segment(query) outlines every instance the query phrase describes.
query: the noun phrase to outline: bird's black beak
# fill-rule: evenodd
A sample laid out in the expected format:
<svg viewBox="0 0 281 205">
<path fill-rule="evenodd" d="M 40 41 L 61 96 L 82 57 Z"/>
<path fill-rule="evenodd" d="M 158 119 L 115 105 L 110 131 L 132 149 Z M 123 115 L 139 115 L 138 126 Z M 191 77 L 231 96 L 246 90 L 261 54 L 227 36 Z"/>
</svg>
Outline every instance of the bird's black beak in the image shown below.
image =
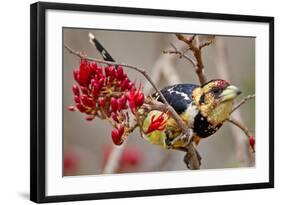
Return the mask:
<svg viewBox="0 0 281 205">
<path fill-rule="evenodd" d="M 241 94 L 241 91 L 235 86 L 231 85 L 229 86 L 225 89 L 223 91 L 220 95 L 219 97 L 220 97 L 221 102 L 223 102 L 227 101 L 232 100 L 237 97 L 237 96 Z"/>
</svg>

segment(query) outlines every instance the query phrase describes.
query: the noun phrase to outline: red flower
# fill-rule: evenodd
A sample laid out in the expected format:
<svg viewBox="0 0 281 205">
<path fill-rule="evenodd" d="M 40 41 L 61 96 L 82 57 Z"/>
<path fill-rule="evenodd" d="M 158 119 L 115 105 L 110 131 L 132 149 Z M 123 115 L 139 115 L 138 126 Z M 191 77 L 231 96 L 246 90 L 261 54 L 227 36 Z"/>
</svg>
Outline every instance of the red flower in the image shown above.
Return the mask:
<svg viewBox="0 0 281 205">
<path fill-rule="evenodd" d="M 137 89 L 133 86 L 131 87 L 130 92 L 127 93 L 129 104 L 129 106 L 131 110 L 133 113 L 136 112 L 136 108 L 138 108 L 142 106 L 144 102 L 144 96 L 143 92 L 141 92 L 142 85 L 141 82 L 138 89 Z"/>
<path fill-rule="evenodd" d="M 252 134 L 249 138 L 249 144 L 253 151 L 255 151 L 255 139 L 253 135 Z"/>
<path fill-rule="evenodd" d="M 67 108 L 71 111 L 77 110 L 87 115 L 86 120 L 90 121 L 94 119 L 96 115 L 97 115 L 103 119 L 113 120 L 112 124 L 117 124 L 118 128 L 117 130 L 112 130 L 112 139 L 115 144 L 121 144 L 123 141 L 122 136 L 126 130 L 124 126 L 126 121 L 128 121 L 129 113 L 128 106 L 133 113 L 133 114 L 143 105 L 145 97 L 142 91 L 142 84 L 139 85 L 138 90 L 135 86 L 135 82 L 131 82 L 121 66 L 106 66 L 103 68 L 95 63 L 82 59 L 79 68 L 73 71 L 74 78 L 78 85 L 72 85 L 72 91 L 74 95 L 74 101 L 77 107 L 70 106 Z M 127 122 L 125 126 L 129 126 Z"/>
<path fill-rule="evenodd" d="M 166 128 L 167 120 L 168 120 L 167 116 L 165 120 L 164 115 L 165 113 L 162 112 L 161 115 L 159 115 L 155 120 L 155 115 L 152 115 L 150 124 L 147 130 L 143 133 L 148 134 L 156 130 L 161 131 L 165 129 Z"/>
<path fill-rule="evenodd" d="M 116 74 L 116 76 L 118 80 L 124 80 L 122 79 L 126 76 L 124 76 L 123 68 L 120 66 L 118 66 Z"/>
<path fill-rule="evenodd" d="M 73 106 L 68 106 L 68 110 L 71 111 L 75 111 L 75 107 Z"/>
<path fill-rule="evenodd" d="M 118 107 L 117 99 L 113 97 L 112 99 L 111 97 L 111 104 L 110 102 L 111 107 L 111 111 L 114 112 L 116 112 Z"/>
<path fill-rule="evenodd" d="M 124 142 L 123 141 L 122 137 L 124 133 L 124 126 L 122 123 L 119 128 L 116 130 L 117 129 L 113 129 L 111 135 L 112 135 L 112 139 L 114 143 L 114 144 L 119 145 L 120 145 Z"/>
<path fill-rule="evenodd" d="M 96 70 L 96 63 L 90 63 L 86 60 L 81 60 L 80 66 L 79 70 L 74 71 L 74 77 L 75 79 L 79 85 L 87 87 L 89 84 L 91 79 L 91 75 L 92 75 L 94 71 L 94 67 Z"/>
<path fill-rule="evenodd" d="M 101 108 L 105 108 L 106 104 L 106 98 L 105 97 L 101 97 L 99 101 L 99 106 L 100 104 Z"/>
<path fill-rule="evenodd" d="M 80 94 L 79 87 L 77 85 L 73 85 L 72 88 L 72 90 L 75 96 L 79 96 Z"/>
</svg>

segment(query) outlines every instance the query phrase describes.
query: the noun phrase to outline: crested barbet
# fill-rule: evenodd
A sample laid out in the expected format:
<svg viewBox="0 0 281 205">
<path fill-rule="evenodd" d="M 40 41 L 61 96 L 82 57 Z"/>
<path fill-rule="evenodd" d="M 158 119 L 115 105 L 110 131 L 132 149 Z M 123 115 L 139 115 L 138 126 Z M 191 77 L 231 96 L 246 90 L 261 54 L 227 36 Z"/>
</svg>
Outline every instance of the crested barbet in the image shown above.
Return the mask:
<svg viewBox="0 0 281 205">
<path fill-rule="evenodd" d="M 216 79 L 208 82 L 200 86 L 192 84 L 178 84 L 166 87 L 160 91 L 168 102 L 180 116 L 186 125 L 191 131 L 190 139 L 196 146 L 201 139 L 213 135 L 229 117 L 233 108 L 233 104 L 234 100 L 241 92 L 235 85 L 230 85 L 226 80 Z M 182 131 L 173 118 L 169 116 L 167 112 L 163 112 L 156 110 L 151 110 L 143 122 L 142 130 L 144 134 L 143 137 L 152 144 L 160 145 L 166 148 L 180 149 L 186 146 L 187 142 L 185 138 L 180 138 L 179 140 L 173 141 L 177 137 L 181 135 Z M 162 100 L 158 93 L 155 93 L 151 96 L 158 101 L 162 102 Z"/>
</svg>

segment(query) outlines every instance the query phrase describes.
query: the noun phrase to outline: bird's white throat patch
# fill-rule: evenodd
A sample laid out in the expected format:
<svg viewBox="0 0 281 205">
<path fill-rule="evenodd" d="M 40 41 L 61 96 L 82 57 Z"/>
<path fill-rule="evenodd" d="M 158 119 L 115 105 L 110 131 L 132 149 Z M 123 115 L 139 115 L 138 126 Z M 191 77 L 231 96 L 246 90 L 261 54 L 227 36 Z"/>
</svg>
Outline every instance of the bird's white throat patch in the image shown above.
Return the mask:
<svg viewBox="0 0 281 205">
<path fill-rule="evenodd" d="M 187 126 L 190 128 L 193 128 L 194 124 L 194 121 L 195 117 L 198 113 L 199 112 L 196 106 L 197 105 L 195 105 L 192 103 L 190 103 L 184 113 L 181 114 L 182 118 L 187 122 Z"/>
</svg>

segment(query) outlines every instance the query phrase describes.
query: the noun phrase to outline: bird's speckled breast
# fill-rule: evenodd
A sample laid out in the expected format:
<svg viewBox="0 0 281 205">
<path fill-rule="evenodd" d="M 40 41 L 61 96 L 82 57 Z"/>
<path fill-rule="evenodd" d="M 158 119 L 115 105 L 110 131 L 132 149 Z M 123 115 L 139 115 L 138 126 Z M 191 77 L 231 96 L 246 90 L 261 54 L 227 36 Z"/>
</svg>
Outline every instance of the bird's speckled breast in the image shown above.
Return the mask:
<svg viewBox="0 0 281 205">
<path fill-rule="evenodd" d="M 216 125 L 218 126 L 213 126 L 208 122 L 207 118 L 200 114 L 200 112 L 197 112 L 199 113 L 195 116 L 194 123 L 193 132 L 198 135 L 202 138 L 205 138 L 215 133 L 222 125 L 223 124 Z"/>
</svg>

